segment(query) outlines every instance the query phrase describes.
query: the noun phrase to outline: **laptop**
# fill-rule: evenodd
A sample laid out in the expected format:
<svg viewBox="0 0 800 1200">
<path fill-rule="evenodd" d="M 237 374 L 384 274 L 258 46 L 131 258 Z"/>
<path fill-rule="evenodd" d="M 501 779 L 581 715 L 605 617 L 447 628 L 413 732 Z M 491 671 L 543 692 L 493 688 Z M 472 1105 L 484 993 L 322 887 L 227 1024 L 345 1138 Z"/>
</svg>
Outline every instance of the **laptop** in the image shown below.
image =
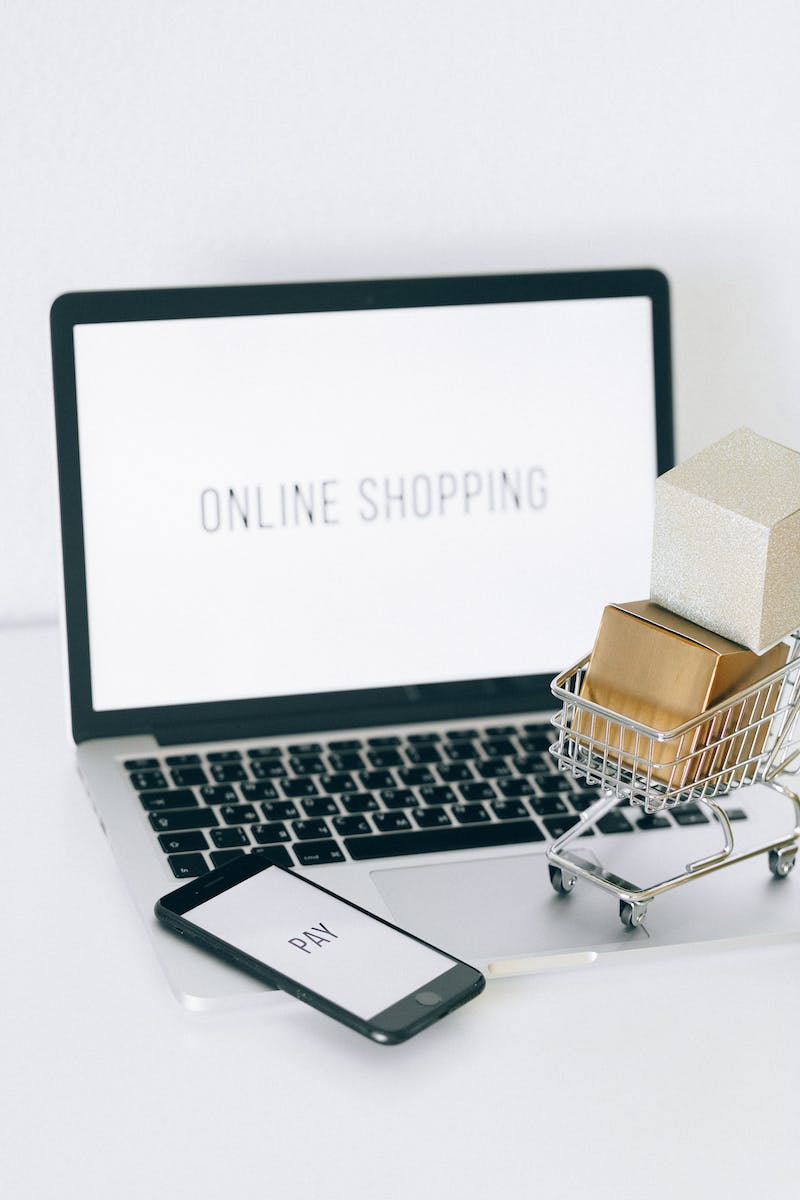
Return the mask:
<svg viewBox="0 0 800 1200">
<path fill-rule="evenodd" d="M 557 772 L 551 754 L 551 678 L 590 648 L 604 603 L 647 596 L 655 478 L 673 465 L 668 285 L 655 269 L 67 294 L 56 299 L 51 314 L 70 709 L 79 770 L 174 993 L 196 1009 L 268 997 L 268 989 L 158 929 L 151 911 L 158 896 L 244 852 L 273 858 L 495 975 L 596 960 L 601 952 L 795 933 L 795 910 L 760 860 L 678 890 L 653 905 L 644 929 L 624 930 L 609 897 L 586 885 L 561 898 L 550 887 L 544 850 L 597 796 L 586 784 Z M 692 805 L 642 827 L 637 812 L 616 809 L 585 842 L 585 852 L 641 884 L 718 847 L 720 830 Z M 730 813 L 756 840 L 773 834 L 777 796 L 752 788 L 733 795 Z"/>
</svg>

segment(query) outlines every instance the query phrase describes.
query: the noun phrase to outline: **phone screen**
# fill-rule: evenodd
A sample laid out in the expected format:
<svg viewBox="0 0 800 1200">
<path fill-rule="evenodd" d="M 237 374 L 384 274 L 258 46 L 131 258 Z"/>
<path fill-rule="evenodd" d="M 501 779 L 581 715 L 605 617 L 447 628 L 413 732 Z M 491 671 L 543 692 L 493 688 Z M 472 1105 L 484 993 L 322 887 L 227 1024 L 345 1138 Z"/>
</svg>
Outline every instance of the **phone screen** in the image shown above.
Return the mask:
<svg viewBox="0 0 800 1200">
<path fill-rule="evenodd" d="M 184 913 L 190 923 L 233 946 L 358 1017 L 367 1021 L 456 966 L 459 961 L 422 943 L 294 875 L 275 867 L 263 870 Z"/>
</svg>

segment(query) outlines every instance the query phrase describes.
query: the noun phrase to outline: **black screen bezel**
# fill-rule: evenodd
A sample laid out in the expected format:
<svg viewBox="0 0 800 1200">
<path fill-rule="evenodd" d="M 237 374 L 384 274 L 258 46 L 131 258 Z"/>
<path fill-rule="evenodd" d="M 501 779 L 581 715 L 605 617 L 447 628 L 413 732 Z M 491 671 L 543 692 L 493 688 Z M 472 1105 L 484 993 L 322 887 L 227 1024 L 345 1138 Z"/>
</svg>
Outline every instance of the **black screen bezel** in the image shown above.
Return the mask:
<svg viewBox="0 0 800 1200">
<path fill-rule="evenodd" d="M 92 738 L 151 733 L 163 744 L 226 738 L 263 736 L 536 710 L 548 705 L 550 676 L 563 664 L 553 663 L 550 671 L 542 674 L 300 695 L 96 711 L 92 703 L 89 637 L 73 329 L 80 324 L 390 308 L 606 298 L 641 296 L 651 300 L 653 323 L 656 453 L 658 475 L 674 466 L 669 295 L 667 277 L 653 268 L 596 271 L 495 275 L 71 293 L 60 296 L 50 309 L 69 681 L 73 736 L 78 743 Z"/>
</svg>

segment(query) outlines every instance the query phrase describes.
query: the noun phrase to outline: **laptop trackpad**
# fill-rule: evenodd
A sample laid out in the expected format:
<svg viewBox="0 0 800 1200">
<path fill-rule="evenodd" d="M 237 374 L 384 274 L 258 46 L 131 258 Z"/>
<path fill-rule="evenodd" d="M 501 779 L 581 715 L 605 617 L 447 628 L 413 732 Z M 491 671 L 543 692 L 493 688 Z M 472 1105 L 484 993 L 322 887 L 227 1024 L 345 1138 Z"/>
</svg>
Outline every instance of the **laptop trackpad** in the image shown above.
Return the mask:
<svg viewBox="0 0 800 1200">
<path fill-rule="evenodd" d="M 698 943 L 716 940 L 746 941 L 800 936 L 797 879 L 775 880 L 768 872 L 765 855 L 759 855 L 718 874 L 700 878 L 654 901 L 645 927 L 626 931 L 618 919 L 616 898 L 580 879 L 571 896 L 558 896 L 551 888 L 544 854 L 533 854 L 373 871 L 372 879 L 398 925 L 459 957 L 478 963 L 528 956 L 545 958 L 564 952 L 639 948 Z M 636 878 L 636 865 L 643 853 L 632 841 L 620 847 L 623 867 L 632 868 L 627 877 Z M 581 847 L 582 856 L 593 857 L 592 849 Z"/>
<path fill-rule="evenodd" d="M 558 897 L 550 887 L 546 859 L 540 853 L 451 863 L 372 871 L 373 881 L 398 925 L 467 961 L 494 960 L 528 954 L 547 954 L 632 941 L 647 945 L 647 931 L 626 932 L 618 920 L 612 900 L 587 885 L 568 897 Z"/>
</svg>

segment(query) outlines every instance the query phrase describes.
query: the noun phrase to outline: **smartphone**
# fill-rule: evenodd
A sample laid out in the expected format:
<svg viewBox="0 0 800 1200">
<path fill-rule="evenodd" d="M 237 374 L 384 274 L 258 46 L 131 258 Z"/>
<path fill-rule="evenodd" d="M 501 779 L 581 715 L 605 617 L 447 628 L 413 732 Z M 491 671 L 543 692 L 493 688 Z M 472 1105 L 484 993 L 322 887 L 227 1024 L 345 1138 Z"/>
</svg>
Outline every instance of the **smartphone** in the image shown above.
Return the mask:
<svg viewBox="0 0 800 1200">
<path fill-rule="evenodd" d="M 259 857 L 244 855 L 161 898 L 154 907 L 157 918 L 168 928 L 379 1043 L 392 1044 L 403 1042 L 479 994 L 486 984 L 480 971 L 299 875 Z"/>
</svg>

